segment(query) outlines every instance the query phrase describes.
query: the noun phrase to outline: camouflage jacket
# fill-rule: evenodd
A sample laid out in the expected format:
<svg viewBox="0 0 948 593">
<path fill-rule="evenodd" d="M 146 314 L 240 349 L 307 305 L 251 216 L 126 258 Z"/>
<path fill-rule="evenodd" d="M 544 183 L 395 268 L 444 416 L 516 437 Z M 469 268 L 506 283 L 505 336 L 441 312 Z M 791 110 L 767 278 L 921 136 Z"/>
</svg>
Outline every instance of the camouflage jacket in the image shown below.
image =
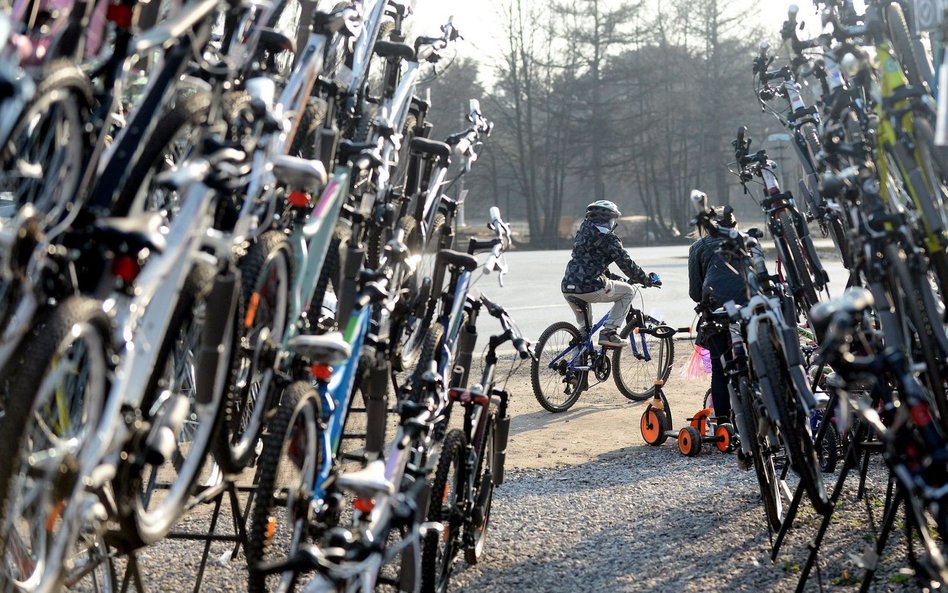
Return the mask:
<svg viewBox="0 0 948 593">
<path fill-rule="evenodd" d="M 589 220 L 584 220 L 576 236 L 570 262 L 567 265 L 561 288 L 562 292 L 579 294 L 593 292 L 604 288 L 606 279 L 615 276 L 608 272 L 608 266 L 614 262 L 632 283 L 643 283 L 647 281 L 647 275 L 631 258 L 625 250 L 619 238 L 605 227 L 598 226 Z"/>
</svg>

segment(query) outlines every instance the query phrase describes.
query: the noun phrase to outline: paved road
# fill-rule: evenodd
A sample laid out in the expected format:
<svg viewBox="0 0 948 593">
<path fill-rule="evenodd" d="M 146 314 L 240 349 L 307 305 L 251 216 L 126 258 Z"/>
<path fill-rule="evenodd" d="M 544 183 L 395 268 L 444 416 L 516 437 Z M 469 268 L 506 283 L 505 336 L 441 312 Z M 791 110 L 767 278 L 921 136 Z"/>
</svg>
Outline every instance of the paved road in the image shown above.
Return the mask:
<svg viewBox="0 0 948 593">
<path fill-rule="evenodd" d="M 506 254 L 510 272 L 505 278 L 505 286 L 501 288 L 491 276 L 481 278 L 475 285 L 492 299 L 503 305 L 517 322 L 528 339 L 535 341 L 546 327 L 559 320 L 573 320 L 572 315 L 559 290 L 562 274 L 569 259 L 570 251 L 512 251 Z M 646 271 L 659 273 L 664 283 L 661 289 L 650 288 L 642 291 L 637 307 L 675 327 L 692 326 L 695 317 L 694 304 L 687 295 L 687 261 L 688 245 L 628 249 L 631 256 Z M 846 282 L 846 273 L 838 259 L 827 255 L 823 262 L 831 278 L 831 295 L 839 294 Z M 600 304 L 593 307 L 593 313 L 597 319 L 608 311 L 609 305 Z M 482 315 L 483 331 L 491 331 L 493 320 Z M 830 253 L 821 248 L 821 255 Z"/>
</svg>

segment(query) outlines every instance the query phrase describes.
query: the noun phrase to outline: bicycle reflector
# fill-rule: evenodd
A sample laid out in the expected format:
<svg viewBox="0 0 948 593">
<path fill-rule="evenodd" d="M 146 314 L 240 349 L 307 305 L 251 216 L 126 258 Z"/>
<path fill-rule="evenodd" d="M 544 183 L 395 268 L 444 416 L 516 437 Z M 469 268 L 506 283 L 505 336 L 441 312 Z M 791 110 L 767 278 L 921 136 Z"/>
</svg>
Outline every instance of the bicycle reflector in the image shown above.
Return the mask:
<svg viewBox="0 0 948 593">
<path fill-rule="evenodd" d="M 129 255 L 119 255 L 113 261 L 112 268 L 112 272 L 114 276 L 120 279 L 126 284 L 131 284 L 140 272 L 141 268 L 137 257 Z"/>
<path fill-rule="evenodd" d="M 287 199 L 291 205 L 298 208 L 302 208 L 306 207 L 310 205 L 310 196 L 308 193 L 299 191 L 294 191 L 289 194 Z"/>
<path fill-rule="evenodd" d="M 353 507 L 358 511 L 364 514 L 370 513 L 374 509 L 375 503 L 374 499 L 368 498 L 356 498 L 353 502 Z"/>
<path fill-rule="evenodd" d="M 310 368 L 313 378 L 323 382 L 328 382 L 332 375 L 333 370 L 332 367 L 324 364 L 314 363 Z"/>
</svg>

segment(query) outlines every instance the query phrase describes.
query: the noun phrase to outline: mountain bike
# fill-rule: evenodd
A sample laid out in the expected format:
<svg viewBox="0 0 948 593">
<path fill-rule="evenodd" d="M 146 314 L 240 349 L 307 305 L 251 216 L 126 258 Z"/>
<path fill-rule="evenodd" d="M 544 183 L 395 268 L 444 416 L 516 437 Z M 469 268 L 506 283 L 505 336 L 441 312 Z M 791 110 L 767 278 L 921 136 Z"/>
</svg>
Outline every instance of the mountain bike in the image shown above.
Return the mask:
<svg viewBox="0 0 948 593">
<path fill-rule="evenodd" d="M 759 177 L 764 183 L 764 199 L 759 203 L 767 218 L 767 222 L 778 252 L 778 265 L 782 264 L 787 280 L 801 313 L 805 315 L 819 300 L 819 292 L 825 290 L 829 278 L 822 266 L 809 233 L 805 218 L 799 211 L 791 192 L 782 192 L 776 174 L 777 164 L 768 158 L 765 149 L 750 155 L 751 138 L 745 136 L 747 128 L 742 126 L 738 130 L 736 139 L 732 143 L 740 170 L 738 174 L 745 193 L 749 193 L 746 184 L 755 177 Z"/>
<path fill-rule="evenodd" d="M 616 386 L 625 397 L 635 401 L 643 401 L 654 395 L 656 378 L 667 380 L 671 372 L 674 356 L 674 344 L 672 335 L 659 330 L 667 324 L 632 306 L 626 317 L 625 322 L 618 333 L 623 340 L 628 340 L 628 347 L 613 350 L 610 355 L 609 349 L 594 345 L 593 337 L 609 316 L 604 316 L 590 327 L 588 302 L 576 300 L 584 312 L 584 327 L 582 331 L 570 322 L 556 322 L 542 332 L 536 343 L 536 356 L 531 365 L 531 381 L 535 397 L 544 409 L 555 413 L 567 411 L 577 402 L 582 392 L 597 384 L 605 382 L 613 375 Z M 590 384 L 589 378 L 591 372 L 597 383 Z"/>
<path fill-rule="evenodd" d="M 448 389 L 447 396 L 450 402 L 464 407 L 463 427 L 450 430 L 444 437 L 433 478 L 427 516 L 429 521 L 443 524 L 443 533 L 425 537 L 422 559 L 421 585 L 424 592 L 441 592 L 447 589 L 455 556 L 463 549 L 468 564 L 477 564 L 484 550 L 494 487 L 503 482 L 503 466 L 510 424 L 510 418 L 507 411 L 510 396 L 505 390 L 495 388 L 496 351 L 499 346 L 510 341 L 522 360 L 532 356 L 528 344 L 503 308 L 481 295 L 471 300 L 464 331 L 466 336 L 476 335 L 476 319 L 482 306 L 500 322 L 503 332 L 490 338 L 481 382 L 466 388 L 464 378 L 454 382 L 461 384 Z M 465 363 L 459 359 L 457 368 Z"/>
<path fill-rule="evenodd" d="M 871 330 L 870 314 L 875 304 L 872 294 L 864 288 L 851 288 L 839 299 L 820 305 L 814 312 L 814 321 L 824 327 L 825 340 L 820 349 L 819 358 L 839 372 L 838 379 L 827 383 L 839 399 L 843 414 L 856 416 L 861 422 L 862 430 L 874 431 L 883 448 L 883 457 L 896 486 L 894 495 L 888 505 L 878 538 L 873 544 L 874 558 L 881 558 L 901 507 L 904 511 L 904 524 L 911 563 L 918 587 L 936 589 L 948 582 L 948 551 L 944 542 L 948 527 L 948 476 L 944 473 L 948 459 L 948 438 L 932 413 L 931 396 L 911 370 L 907 357 L 897 349 L 883 346 L 866 334 Z M 878 559 L 867 563 L 861 591 L 868 591 L 878 566 Z M 856 385 L 870 385 L 869 391 L 863 395 L 849 389 Z M 801 584 L 807 578 L 810 566 L 809 562 L 801 573 Z"/>
<path fill-rule="evenodd" d="M 817 404 L 803 366 L 803 357 L 795 324 L 792 320 L 795 315 L 794 301 L 769 272 L 758 242 L 762 235 L 759 229 L 750 229 L 746 234 L 734 229 L 724 229 L 715 224 L 716 213 L 707 207 L 707 196 L 695 190 L 691 198 L 699 214 L 694 221 L 710 234 L 725 237 L 721 250 L 743 276 L 750 300 L 744 307 L 730 301 L 723 307 L 730 325 L 732 360 L 726 369 L 729 376 L 732 407 L 743 454 L 753 459 L 770 528 L 778 530 L 784 517 L 782 498 L 786 495 L 781 483 L 791 467 L 797 472 L 815 509 L 824 513 L 827 497 L 809 428 L 809 419 Z M 782 446 L 787 457 L 782 476 L 778 476 L 774 461 Z"/>
</svg>

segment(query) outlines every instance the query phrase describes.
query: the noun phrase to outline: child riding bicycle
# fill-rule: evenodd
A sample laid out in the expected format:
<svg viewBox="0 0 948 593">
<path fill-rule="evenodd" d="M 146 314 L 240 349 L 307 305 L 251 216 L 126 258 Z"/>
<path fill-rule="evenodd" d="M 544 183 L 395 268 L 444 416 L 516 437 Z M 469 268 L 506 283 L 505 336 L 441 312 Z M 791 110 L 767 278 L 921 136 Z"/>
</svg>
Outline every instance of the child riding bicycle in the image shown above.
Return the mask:
<svg viewBox="0 0 948 593">
<path fill-rule="evenodd" d="M 573 250 L 561 284 L 561 290 L 574 313 L 579 327 L 584 327 L 589 314 L 590 303 L 609 302 L 615 303 L 599 335 L 599 345 L 609 348 L 621 348 L 624 343 L 616 333 L 632 304 L 633 288 L 625 279 L 608 271 L 609 264 L 615 263 L 630 281 L 645 286 L 661 286 L 661 280 L 658 274 L 644 272 L 631 258 L 625 250 L 620 239 L 614 233 L 620 212 L 613 202 L 606 200 L 598 200 L 587 205 L 585 218 L 575 238 Z"/>
</svg>

